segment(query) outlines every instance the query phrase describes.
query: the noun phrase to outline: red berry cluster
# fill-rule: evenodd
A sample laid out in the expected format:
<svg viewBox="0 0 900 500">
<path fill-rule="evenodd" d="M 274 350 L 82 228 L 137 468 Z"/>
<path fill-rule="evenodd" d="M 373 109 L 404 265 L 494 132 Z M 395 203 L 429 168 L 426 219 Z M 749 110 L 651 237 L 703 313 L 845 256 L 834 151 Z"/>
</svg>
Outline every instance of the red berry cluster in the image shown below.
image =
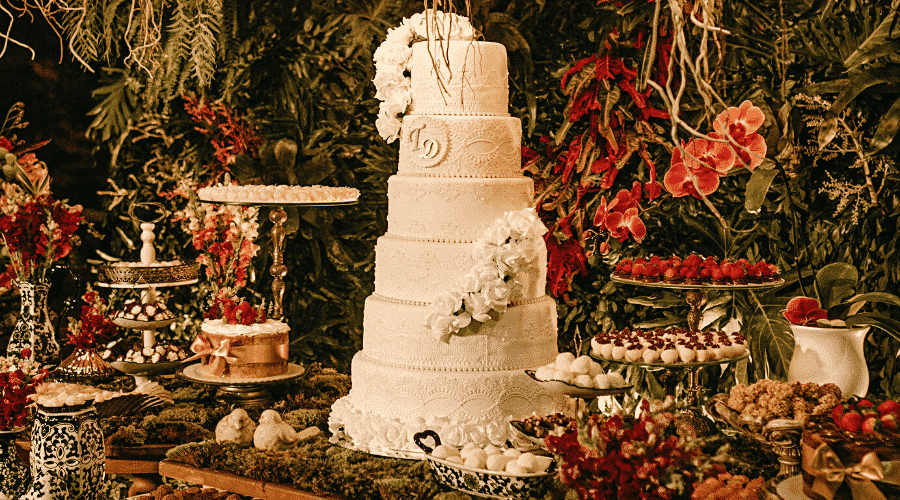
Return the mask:
<svg viewBox="0 0 900 500">
<path fill-rule="evenodd" d="M 835 423 L 842 429 L 851 433 L 877 433 L 882 432 L 899 433 L 898 422 L 900 420 L 900 403 L 892 400 L 885 401 L 876 406 L 872 401 L 865 399 L 847 401 L 836 406 L 832 411 L 832 417 Z"/>
<path fill-rule="evenodd" d="M 661 282 L 679 284 L 717 284 L 722 285 L 775 282 L 780 278 L 777 266 L 764 261 L 752 262 L 745 258 L 734 260 L 726 258 L 720 261 L 712 256 L 704 258 L 695 253 L 683 259 L 675 255 L 665 259 L 658 256 L 652 256 L 648 258 L 623 259 L 617 264 L 613 274 L 617 277 L 645 282 Z"/>
</svg>

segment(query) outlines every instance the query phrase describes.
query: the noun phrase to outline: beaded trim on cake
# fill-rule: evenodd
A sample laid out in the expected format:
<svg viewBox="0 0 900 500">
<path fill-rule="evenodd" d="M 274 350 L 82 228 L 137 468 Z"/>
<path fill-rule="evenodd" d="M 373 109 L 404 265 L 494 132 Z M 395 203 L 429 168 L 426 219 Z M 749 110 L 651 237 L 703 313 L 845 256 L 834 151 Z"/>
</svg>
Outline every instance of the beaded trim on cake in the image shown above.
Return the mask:
<svg viewBox="0 0 900 500">
<path fill-rule="evenodd" d="M 377 294 L 372 294 L 373 298 L 380 300 L 397 304 L 416 306 L 428 306 L 432 304 L 431 302 L 412 301 L 392 298 Z M 509 302 L 509 307 L 522 306 L 537 303 L 543 300 L 545 300 L 546 296 L 542 296 L 526 300 L 514 301 Z"/>
</svg>

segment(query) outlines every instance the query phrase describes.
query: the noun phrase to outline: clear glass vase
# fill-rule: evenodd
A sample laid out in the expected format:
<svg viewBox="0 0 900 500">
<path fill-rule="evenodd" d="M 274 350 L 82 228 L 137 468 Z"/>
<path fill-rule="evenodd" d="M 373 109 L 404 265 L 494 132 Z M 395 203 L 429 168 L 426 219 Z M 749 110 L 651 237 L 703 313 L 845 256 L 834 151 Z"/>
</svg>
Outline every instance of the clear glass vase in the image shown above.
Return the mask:
<svg viewBox="0 0 900 500">
<path fill-rule="evenodd" d="M 31 353 L 29 357 L 41 365 L 58 365 L 60 356 L 60 346 L 55 337 L 55 332 L 50 319 L 47 306 L 50 285 L 46 283 L 33 283 L 16 279 L 15 283 L 20 292 L 21 300 L 20 314 L 12 332 L 7 349 L 7 356 L 21 357 L 21 352 L 26 348 L 30 349 Z"/>
</svg>

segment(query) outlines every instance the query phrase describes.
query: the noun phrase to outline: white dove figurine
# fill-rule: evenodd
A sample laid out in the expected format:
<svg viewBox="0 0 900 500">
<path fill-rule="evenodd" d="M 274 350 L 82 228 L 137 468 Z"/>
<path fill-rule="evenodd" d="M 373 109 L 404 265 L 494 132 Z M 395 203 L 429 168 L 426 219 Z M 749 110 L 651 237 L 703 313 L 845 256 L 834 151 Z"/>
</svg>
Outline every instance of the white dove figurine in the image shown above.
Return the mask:
<svg viewBox="0 0 900 500">
<path fill-rule="evenodd" d="M 255 447 L 260 450 L 269 451 L 275 451 L 284 450 L 290 447 L 299 441 L 299 437 L 291 425 L 284 422 L 278 412 L 272 409 L 263 411 L 260 417 L 259 424 L 256 429 L 253 436 L 253 442 Z"/>
<path fill-rule="evenodd" d="M 216 442 L 232 442 L 244 445 L 249 445 L 253 443 L 254 439 L 254 433 L 257 427 L 255 423 L 244 409 L 240 408 L 234 410 L 223 418 L 216 426 L 215 431 Z"/>
</svg>

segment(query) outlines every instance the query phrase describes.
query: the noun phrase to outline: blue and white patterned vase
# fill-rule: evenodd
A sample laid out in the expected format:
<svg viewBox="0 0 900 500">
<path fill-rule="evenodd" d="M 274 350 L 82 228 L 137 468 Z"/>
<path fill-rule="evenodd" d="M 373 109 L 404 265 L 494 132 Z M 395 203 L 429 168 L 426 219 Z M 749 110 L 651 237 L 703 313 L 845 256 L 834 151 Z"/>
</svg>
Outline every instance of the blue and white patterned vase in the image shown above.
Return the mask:
<svg viewBox="0 0 900 500">
<path fill-rule="evenodd" d="M 47 305 L 50 285 L 46 283 L 33 283 L 16 279 L 15 283 L 20 292 L 21 301 L 20 314 L 12 333 L 7 348 L 7 356 L 18 357 L 25 347 L 31 350 L 30 358 L 34 360 L 41 365 L 58 365 L 60 360 L 60 346 L 55 337 L 54 329 L 49 316 Z"/>
<path fill-rule="evenodd" d="M 92 406 L 63 410 L 38 406 L 32 429 L 30 463 L 33 482 L 23 500 L 100 500 L 100 490 L 105 477 L 105 455 L 103 434 L 98 422 L 96 409 Z"/>
<path fill-rule="evenodd" d="M 18 499 L 24 494 L 30 483 L 30 472 L 28 468 L 18 455 L 17 448 L 15 442 L 17 438 L 25 428 L 21 428 L 16 430 L 0 431 L 0 494 L 12 499 Z"/>
</svg>

